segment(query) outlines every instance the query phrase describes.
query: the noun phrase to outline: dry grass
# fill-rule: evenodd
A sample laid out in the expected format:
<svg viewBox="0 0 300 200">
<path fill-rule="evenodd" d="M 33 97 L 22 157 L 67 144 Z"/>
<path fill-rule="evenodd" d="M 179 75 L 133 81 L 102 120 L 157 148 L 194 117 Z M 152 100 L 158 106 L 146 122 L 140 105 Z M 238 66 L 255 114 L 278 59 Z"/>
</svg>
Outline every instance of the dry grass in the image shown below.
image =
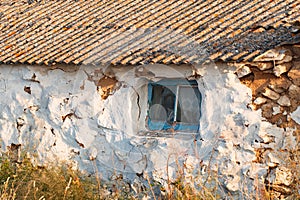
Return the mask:
<svg viewBox="0 0 300 200">
<path fill-rule="evenodd" d="M 32 165 L 29 159 L 23 159 L 21 163 L 12 162 L 5 154 L 0 160 L 0 199 L 3 200 L 26 199 L 32 200 L 53 199 L 57 199 L 61 200 L 68 199 L 131 199 L 128 189 L 120 190 L 119 188 L 124 187 L 119 182 L 113 181 L 109 184 L 101 184 L 96 176 L 88 176 L 76 171 L 74 171 L 66 167 L 48 168 L 40 168 Z"/>
<path fill-rule="evenodd" d="M 159 183 L 155 181 L 145 173 L 144 176 L 146 182 L 148 182 L 148 187 L 141 188 L 138 192 L 133 189 L 131 185 L 126 182 L 120 175 L 108 182 L 101 180 L 98 175 L 88 176 L 63 166 L 55 168 L 43 168 L 35 166 L 31 163 L 29 159 L 25 158 L 20 162 L 12 161 L 7 155 L 3 155 L 0 159 L 0 199 L 3 200 L 26 199 L 32 200 L 53 199 L 111 199 L 143 199 L 141 198 L 162 200 L 167 199 L 216 199 L 215 195 L 211 189 L 195 183 L 188 183 L 184 181 L 183 172 L 184 174 L 184 167 L 178 165 L 178 177 L 172 181 L 168 182 L 169 191 Z M 196 190 L 200 188 L 201 186 L 201 190 Z"/>
<path fill-rule="evenodd" d="M 28 199 L 32 200 L 53 199 L 132 199 L 151 199 L 160 200 L 187 199 L 212 200 L 224 198 L 233 199 L 233 195 L 224 189 L 219 181 L 222 178 L 218 176 L 218 172 L 210 171 L 209 166 L 203 175 L 200 169 L 195 169 L 191 176 L 187 176 L 189 173 L 184 163 L 180 162 L 176 159 L 176 177 L 168 177 L 167 180 L 162 180 L 167 184 L 162 184 L 153 180 L 150 174 L 144 173 L 143 177 L 147 187 L 140 187 L 138 191 L 131 185 L 124 180 L 122 176 L 115 175 L 109 182 L 101 180 L 95 165 L 95 175 L 89 176 L 64 166 L 53 168 L 41 168 L 33 165 L 28 158 L 18 159 L 22 162 L 13 161 L 8 155 L 4 154 L 0 159 L 0 200 Z M 295 178 L 292 188 L 294 193 L 293 199 L 300 199 L 300 187 L 299 150 L 290 152 L 286 159 L 287 167 L 292 170 Z M 254 181 L 255 193 L 250 194 L 245 188 L 241 188 L 241 191 L 243 199 L 262 199 L 269 200 L 276 199 L 273 194 L 274 189 L 257 180 Z M 168 166 L 165 171 L 168 172 Z"/>
</svg>

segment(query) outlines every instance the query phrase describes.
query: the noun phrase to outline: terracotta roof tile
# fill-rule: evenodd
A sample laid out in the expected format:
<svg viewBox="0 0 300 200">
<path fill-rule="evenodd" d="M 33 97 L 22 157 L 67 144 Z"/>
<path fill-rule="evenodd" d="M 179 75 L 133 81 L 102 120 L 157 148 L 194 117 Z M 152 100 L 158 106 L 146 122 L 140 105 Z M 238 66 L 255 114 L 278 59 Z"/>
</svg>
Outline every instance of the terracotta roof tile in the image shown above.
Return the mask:
<svg viewBox="0 0 300 200">
<path fill-rule="evenodd" d="M 167 1 L 151 0 L 134 0 L 108 1 L 43 0 L 39 1 L 29 0 L 1 0 L 0 5 L 0 63 L 19 63 L 42 64 L 64 63 L 83 64 L 102 64 L 106 63 L 119 64 L 168 63 L 180 63 L 201 62 L 207 59 L 230 61 L 249 61 L 259 54 L 283 43 L 292 43 L 299 38 L 299 30 L 295 31 L 293 23 L 300 20 L 300 0 L 274 0 L 248 1 L 225 0 L 191 1 L 171 0 Z"/>
</svg>

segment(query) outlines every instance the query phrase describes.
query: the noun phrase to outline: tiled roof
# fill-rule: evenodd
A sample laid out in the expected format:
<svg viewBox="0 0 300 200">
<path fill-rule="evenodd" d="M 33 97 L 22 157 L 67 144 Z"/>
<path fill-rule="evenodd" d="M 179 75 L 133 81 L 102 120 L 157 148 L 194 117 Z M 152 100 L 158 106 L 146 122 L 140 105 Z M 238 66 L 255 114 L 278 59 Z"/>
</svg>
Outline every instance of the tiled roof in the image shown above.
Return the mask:
<svg viewBox="0 0 300 200">
<path fill-rule="evenodd" d="M 63 63 L 84 64 L 103 64 L 107 63 L 120 64 L 169 63 L 184 63 L 201 62 L 206 59 L 230 61 L 238 61 L 249 60 L 263 52 L 285 42 L 293 42 L 299 40 L 300 0 L 197 0 L 184 1 L 180 0 L 105 0 L 63 0 L 46 0 L 42 1 L 32 0 L 0 0 L 0 63 L 18 63 L 41 64 Z"/>
</svg>

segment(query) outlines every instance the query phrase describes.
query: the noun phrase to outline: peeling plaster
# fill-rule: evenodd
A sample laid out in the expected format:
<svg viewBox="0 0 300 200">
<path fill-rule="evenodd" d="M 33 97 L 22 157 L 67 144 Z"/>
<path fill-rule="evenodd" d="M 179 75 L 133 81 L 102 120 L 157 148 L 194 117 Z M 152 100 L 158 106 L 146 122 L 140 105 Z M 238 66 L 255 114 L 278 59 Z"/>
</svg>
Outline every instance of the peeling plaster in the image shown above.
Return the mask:
<svg viewBox="0 0 300 200">
<path fill-rule="evenodd" d="M 40 165 L 47 165 L 56 164 L 57 160 L 70 162 L 73 166 L 89 173 L 93 173 L 95 162 L 99 172 L 103 178 L 110 178 L 114 172 L 121 173 L 130 180 L 134 180 L 137 175 L 146 172 L 156 179 L 163 182 L 170 178 L 175 178 L 176 172 L 176 159 L 180 164 L 189 163 L 189 169 L 203 169 L 208 168 L 223 177 L 220 181 L 223 186 L 233 192 L 237 190 L 245 179 L 251 183 L 256 172 L 259 178 L 266 176 L 268 164 L 263 159 L 259 160 L 258 149 L 275 149 L 286 148 L 288 141 L 284 140 L 284 134 L 289 134 L 289 141 L 293 141 L 292 130 L 280 128 L 264 120 L 261 116 L 261 110 L 252 110 L 249 106 L 252 101 L 252 90 L 241 83 L 235 73 L 235 68 L 223 64 L 211 65 L 201 66 L 177 66 L 151 65 L 136 67 L 115 67 L 109 66 L 104 69 L 100 67 L 83 66 L 67 72 L 63 67 L 55 69 L 45 69 L 39 66 L 34 67 L 22 66 L 2 66 L 0 80 L 6 83 L 5 90 L 0 90 L 2 97 L 0 101 L 0 127 L 1 147 L 3 151 L 13 144 L 21 144 L 20 148 L 25 150 L 32 155 L 33 161 Z M 203 97 L 199 132 L 195 133 L 180 132 L 172 133 L 161 131 L 148 131 L 146 124 L 148 101 L 147 89 L 149 81 L 158 81 L 165 78 L 196 78 L 199 90 Z M 96 89 L 105 87 L 98 81 L 104 79 L 113 80 L 106 91 L 108 95 L 103 98 Z M 24 86 L 30 87 L 31 93 L 24 91 Z M 291 117 L 297 120 L 298 111 Z"/>
</svg>

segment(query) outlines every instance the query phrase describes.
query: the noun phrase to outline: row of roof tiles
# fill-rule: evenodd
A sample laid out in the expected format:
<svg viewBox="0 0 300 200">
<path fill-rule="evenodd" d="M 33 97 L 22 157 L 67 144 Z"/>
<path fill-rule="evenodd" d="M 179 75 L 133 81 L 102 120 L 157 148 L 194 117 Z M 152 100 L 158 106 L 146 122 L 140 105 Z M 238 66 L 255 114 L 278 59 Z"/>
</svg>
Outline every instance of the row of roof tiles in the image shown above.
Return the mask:
<svg viewBox="0 0 300 200">
<path fill-rule="evenodd" d="M 98 0 L 90 1 L 54 1 L 50 0 L 37 2 L 32 0 L 24 1 L 14 1 L 2 0 L 0 4 L 0 63 L 52 64 L 56 63 L 79 64 L 104 64 L 108 63 L 117 64 L 174 63 L 199 63 L 208 59 L 230 61 L 248 61 L 265 51 L 285 42 L 295 42 L 299 41 L 300 0 L 265 0 L 257 1 L 217 0 L 201 1 L 155 0 L 121 0 L 115 1 L 111 0 L 103 1 Z"/>
</svg>

